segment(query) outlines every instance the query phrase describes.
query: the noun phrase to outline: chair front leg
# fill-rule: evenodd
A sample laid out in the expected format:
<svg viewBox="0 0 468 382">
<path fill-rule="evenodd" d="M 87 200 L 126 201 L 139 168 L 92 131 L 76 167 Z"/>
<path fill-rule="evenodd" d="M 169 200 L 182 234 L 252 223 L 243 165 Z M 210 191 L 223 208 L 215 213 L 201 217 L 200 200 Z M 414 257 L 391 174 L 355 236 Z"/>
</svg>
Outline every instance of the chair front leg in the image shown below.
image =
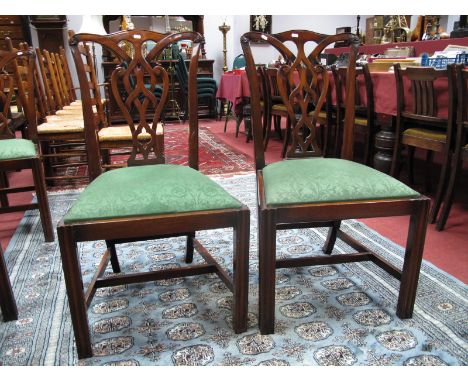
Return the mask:
<svg viewBox="0 0 468 382">
<path fill-rule="evenodd" d="M 54 242 L 54 235 L 50 211 L 47 194 L 43 166 L 42 161 L 38 158 L 32 160 L 32 170 L 33 178 L 38 200 L 41 222 L 46 243 L 47 242 Z"/>
<path fill-rule="evenodd" d="M 259 233 L 258 237 L 259 249 L 259 326 L 261 334 L 270 334 L 274 333 L 275 315 L 275 302 L 276 256 L 276 233 L 275 210 L 259 210 Z"/>
<path fill-rule="evenodd" d="M 92 348 L 90 338 L 90 333 L 87 315 L 87 308 L 83 289 L 83 285 L 80 262 L 77 250 L 77 246 L 70 228 L 63 226 L 59 226 L 57 230 L 65 281 L 69 303 L 70 311 L 78 354 L 78 358 L 88 358 L 92 356 Z"/>
<path fill-rule="evenodd" d="M 410 219 L 404 262 L 402 272 L 397 308 L 396 312 L 397 316 L 403 319 L 412 317 L 415 301 L 420 269 L 422 260 L 428 219 L 428 215 L 430 203 L 430 199 L 422 199 L 414 204 L 414 209 Z"/>
<path fill-rule="evenodd" d="M 9 278 L 8 272 L 1 247 L 0 248 L 0 306 L 4 321 L 10 321 L 18 319 L 18 313 L 16 304 L 14 296 Z"/>
<path fill-rule="evenodd" d="M 250 227 L 250 213 L 247 208 L 239 212 L 234 229 L 233 274 L 233 328 L 235 333 L 244 333 L 247 329 L 248 301 L 249 275 L 249 249 Z"/>
<path fill-rule="evenodd" d="M 9 186 L 7 173 L 2 171 L 1 173 L 0 171 L 0 188 L 8 188 Z M 0 194 L 0 206 L 3 207 L 8 207 L 9 205 L 8 195 L 5 193 L 6 194 L 2 194 L 4 193 Z"/>
</svg>

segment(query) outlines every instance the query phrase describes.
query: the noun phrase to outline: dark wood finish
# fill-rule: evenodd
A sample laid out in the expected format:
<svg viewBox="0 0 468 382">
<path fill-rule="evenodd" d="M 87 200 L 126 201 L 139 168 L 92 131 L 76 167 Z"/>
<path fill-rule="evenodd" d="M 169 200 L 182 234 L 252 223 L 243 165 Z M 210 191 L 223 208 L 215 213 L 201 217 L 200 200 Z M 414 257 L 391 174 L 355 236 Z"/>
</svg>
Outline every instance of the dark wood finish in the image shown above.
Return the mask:
<svg viewBox="0 0 468 382">
<path fill-rule="evenodd" d="M 36 49 L 37 59 L 35 74 L 35 86 L 34 91 L 36 102 L 37 120 L 41 123 L 37 135 L 38 143 L 41 147 L 42 157 L 45 163 L 46 181 L 49 185 L 54 185 L 58 182 L 62 183 L 85 179 L 89 176 L 67 175 L 57 175 L 57 170 L 65 167 L 82 166 L 86 165 L 86 161 L 75 159 L 87 156 L 84 150 L 84 129 L 71 131 L 65 127 L 71 123 L 77 124 L 83 119 L 80 105 L 70 105 L 74 100 L 66 79 L 67 63 L 63 62 L 59 54 L 54 54 Z M 20 65 L 16 65 L 18 75 L 26 69 Z M 24 52 L 28 49 L 27 43 L 23 43 L 21 47 Z M 38 65 L 43 78 L 40 79 L 37 70 Z M 47 125 L 50 119 L 52 124 Z M 49 118 L 48 114 L 54 115 Z M 48 125 L 48 129 L 44 130 Z"/>
<path fill-rule="evenodd" d="M 114 97 L 112 92 L 109 92 L 108 97 L 108 101 L 110 124 L 120 124 L 126 121 Z M 213 78 L 213 68 L 214 60 L 203 59 L 199 59 L 199 63 L 197 76 L 201 78 L 204 77 Z M 184 97 L 176 75 L 174 70 L 173 75 L 173 87 L 169 92 L 173 91 L 174 98 L 181 110 L 184 103 Z M 118 62 L 112 61 L 106 61 L 102 63 L 105 83 L 110 83 L 110 77 L 118 64 Z M 160 60 L 158 61 L 167 71 L 169 67 L 174 68 L 178 61 L 176 60 Z M 168 105 L 166 113 L 168 118 L 172 115 L 173 109 L 173 105 Z M 153 111 L 149 108 L 148 113 L 148 117 L 152 116 Z M 190 64 L 190 60 L 184 60 L 188 68 Z M 205 107 L 200 105 L 200 112 L 204 111 Z"/>
<path fill-rule="evenodd" d="M 0 139 L 15 139 L 13 133 L 8 138 L 8 121 L 6 112 L 9 110 L 11 99 L 14 92 L 14 81 L 26 116 L 28 125 L 28 136 L 34 143 L 38 142 L 37 135 L 36 116 L 34 92 L 34 53 L 31 51 L 24 51 L 13 48 L 8 52 L 0 52 L 0 71 L 4 70 L 5 66 L 11 65 L 15 68 L 21 61 L 24 71 L 21 77 L 18 70 L 13 70 L 13 76 L 5 73 L 0 76 L 0 97 L 3 108 L 0 112 Z M 34 208 L 39 209 L 45 240 L 49 242 L 54 240 L 54 237 L 44 178 L 44 173 L 40 151 L 39 149 L 35 157 L 27 158 L 0 160 L 0 173 L 14 170 L 31 169 L 33 174 L 34 188 L 37 195 L 38 203 L 32 203 L 28 205 L 15 206 L 3 205 L 0 208 L 0 213 L 19 211 L 23 211 Z M 10 190 L 8 182 L 3 181 L 0 190 L 3 199 L 7 198 Z M 13 188 L 11 192 L 18 192 L 23 191 L 21 188 Z"/>
<path fill-rule="evenodd" d="M 468 113 L 467 109 L 468 99 L 468 68 L 465 66 L 458 65 L 455 67 L 456 75 L 457 101 L 456 132 L 455 135 L 455 143 L 453 157 L 450 170 L 450 176 L 444 198 L 443 205 L 440 215 L 437 220 L 436 227 L 437 231 L 442 231 L 444 228 L 449 215 L 453 200 L 454 193 L 460 179 L 460 173 L 463 161 L 468 160 Z"/>
<path fill-rule="evenodd" d="M 25 41 L 31 44 L 31 39 L 28 16 L 12 15 L 0 15 L 0 50 L 8 50 L 8 45 L 5 38 L 10 38 L 14 47 L 18 48 L 20 43 Z"/>
<path fill-rule="evenodd" d="M 364 103 L 357 88 L 355 94 L 355 111 L 356 115 L 354 123 L 354 131 L 365 136 L 364 146 L 365 144 L 363 163 L 370 166 L 372 159 L 374 138 L 376 133 L 376 117 L 374 107 L 373 87 L 369 69 L 366 64 L 360 68 L 356 68 L 356 87 L 359 77 L 363 78 L 365 85 L 365 97 L 368 103 Z M 345 101 L 343 98 L 345 91 L 347 68 L 343 67 L 339 68 L 332 66 L 332 73 L 333 73 L 337 104 L 336 114 L 337 126 L 335 137 L 335 155 L 339 153 L 341 145 L 340 139 L 345 108 Z"/>
<path fill-rule="evenodd" d="M 432 159 L 432 152 L 441 152 L 443 156 L 442 165 L 433 206 L 430 215 L 430 222 L 434 223 L 441 205 L 448 179 L 450 163 L 453 150 L 452 137 L 454 110 L 454 95 L 455 91 L 453 74 L 451 66 L 445 70 L 437 70 L 431 67 L 409 67 L 402 70 L 398 63 L 394 67 L 397 90 L 397 105 L 396 132 L 391 171 L 391 176 L 397 177 L 400 168 L 402 148 L 406 145 L 409 149 L 407 156 L 410 182 L 412 182 L 412 165 L 414 153 L 414 148 L 418 148 L 428 150 L 426 165 L 426 190 L 430 185 L 430 166 Z M 447 79 L 449 99 L 448 110 L 448 118 L 437 117 L 437 96 L 434 89 L 434 82 L 441 78 Z M 425 134 L 416 135 L 404 133 L 408 128 L 422 127 L 445 135 L 445 141 L 436 140 Z M 411 82 L 411 94 L 405 94 L 403 83 L 405 77 Z M 412 109 L 407 107 L 409 96 L 411 96 Z"/>
<path fill-rule="evenodd" d="M 4 258 L 4 254 L 0 245 L 0 306 L 4 321 L 10 321 L 18 319 L 18 312 L 14 296 L 9 278 L 8 272 Z"/>
<path fill-rule="evenodd" d="M 35 15 L 30 17 L 30 21 L 37 31 L 38 40 L 40 49 L 44 49 L 50 52 L 59 53 L 60 47 L 64 46 L 63 32 L 66 28 L 67 24 L 66 16 L 62 15 Z"/>
<path fill-rule="evenodd" d="M 326 101 L 329 83 L 329 74 L 318 58 L 325 47 L 335 42 L 344 41 L 352 45 L 346 77 L 345 110 L 341 158 L 350 160 L 353 156 L 353 148 L 356 68 L 355 61 L 359 39 L 353 34 L 344 34 L 328 36 L 309 31 L 294 30 L 272 35 L 250 32 L 241 36 L 241 44 L 246 58 L 251 94 L 252 121 L 257 174 L 259 229 L 259 324 L 261 334 L 274 333 L 275 291 L 275 272 L 277 268 L 360 261 L 372 261 L 401 281 L 396 313 L 399 318 L 412 317 L 420 266 L 422 258 L 428 214 L 429 199 L 423 196 L 411 199 L 364 200 L 271 206 L 266 204 L 263 171 L 265 164 L 260 99 L 255 64 L 250 44 L 262 40 L 272 46 L 283 56 L 285 63 L 279 67 L 277 81 L 282 100 L 287 108 L 291 124 L 292 147 L 287 151 L 287 157 L 297 159 L 322 155 L 317 138 L 317 116 Z M 391 216 L 411 215 L 403 270 L 397 269 L 364 245 L 340 231 L 340 223 L 343 219 Z M 302 259 L 276 259 L 276 233 L 277 229 L 316 227 L 319 226 L 331 227 L 323 249 L 326 255 Z M 358 252 L 344 255 L 330 255 L 338 236 Z M 317 45 L 308 57 L 304 51 L 304 45 L 309 41 L 316 41 Z M 293 54 L 283 43 L 287 42 L 296 45 L 297 54 Z M 313 103 L 311 113 L 308 103 Z"/>
<path fill-rule="evenodd" d="M 215 272 L 233 293 L 233 328 L 235 333 L 244 332 L 247 328 L 249 233 L 249 210 L 245 205 L 237 209 L 229 209 L 115 218 L 107 220 L 87 221 L 68 224 L 61 220 L 57 229 L 71 315 L 79 358 L 92 357 L 92 350 L 89 325 L 86 312 L 96 288 L 112 285 L 142 282 Z M 180 40 L 190 40 L 194 43 L 189 75 L 189 167 L 198 170 L 198 124 L 196 86 L 198 58 L 202 37 L 199 33 L 189 32 L 163 35 L 153 32 L 136 30 L 115 33 L 105 36 L 86 34 L 74 35 L 71 40 L 71 47 L 80 83 L 85 122 L 86 141 L 89 154 L 99 159 L 101 152 L 96 138 L 90 140 L 88 135 L 96 135 L 98 128 L 96 121 L 92 116 L 93 94 L 80 47 L 89 41 L 104 45 L 121 61 L 110 77 L 110 88 L 132 133 L 132 152 L 127 165 L 157 165 L 164 160 L 163 141 L 157 138 L 157 129 L 169 91 L 169 79 L 167 71 L 160 65 L 153 66 L 149 64 L 168 46 Z M 113 268 L 116 273 L 120 271 L 115 248 L 116 243 L 142 240 L 187 235 L 187 245 L 186 262 L 191 264 L 194 247 L 208 264 L 188 265 L 182 268 L 122 275 L 118 274 L 110 278 L 102 278 L 103 270 L 114 256 Z M 229 276 L 201 244 L 194 238 L 197 230 L 232 227 L 234 232 L 233 277 Z M 78 241 L 105 240 L 108 246 L 97 272 L 88 290 L 84 292 L 77 246 Z M 123 39 L 132 44 L 136 53 L 131 57 L 118 45 Z M 156 45 L 145 57 L 142 52 L 141 44 L 148 40 L 156 41 Z M 137 138 L 143 127 L 152 136 L 149 141 L 142 142 Z M 147 109 L 151 106 L 154 112 L 151 122 L 147 122 Z M 120 92 L 122 88 L 136 96 L 130 100 Z M 162 86 L 160 98 L 153 95 L 156 85 Z M 100 167 L 96 166 L 97 171 L 94 175 L 99 177 Z M 145 79 L 149 80 L 149 90 L 145 86 Z M 131 113 L 132 106 L 136 108 L 138 113 Z M 153 196 L 158 197 L 157 189 Z M 134 120 L 136 114 L 139 120 Z"/>
</svg>

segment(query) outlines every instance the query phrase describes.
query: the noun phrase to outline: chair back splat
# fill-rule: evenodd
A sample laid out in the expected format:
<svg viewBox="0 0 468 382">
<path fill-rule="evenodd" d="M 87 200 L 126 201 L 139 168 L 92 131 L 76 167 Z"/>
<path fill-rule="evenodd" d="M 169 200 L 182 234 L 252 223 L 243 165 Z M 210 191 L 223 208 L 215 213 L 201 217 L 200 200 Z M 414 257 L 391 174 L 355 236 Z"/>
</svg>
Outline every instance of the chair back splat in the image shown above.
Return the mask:
<svg viewBox="0 0 468 382">
<path fill-rule="evenodd" d="M 110 87 L 117 104 L 130 128 L 132 136 L 132 151 L 128 161 L 128 165 L 164 164 L 164 152 L 161 119 L 168 99 L 170 82 L 168 73 L 158 60 L 164 49 L 181 40 L 194 40 L 193 52 L 190 64 L 190 73 L 196 73 L 198 68 L 198 54 L 202 37 L 199 33 L 191 32 L 176 33 L 169 36 L 155 32 L 139 30 L 134 30 L 114 33 L 106 36 L 87 34 L 76 34 L 71 38 L 70 43 L 79 78 L 82 97 L 83 112 L 85 120 L 85 133 L 98 131 L 95 120 L 86 116 L 91 116 L 92 100 L 90 81 L 86 74 L 86 66 L 90 64 L 83 61 L 83 44 L 92 42 L 101 44 L 111 51 L 119 62 L 112 74 Z M 198 118 L 190 112 L 189 130 L 189 166 L 198 170 Z M 189 107 L 197 107 L 196 88 L 196 83 L 188 86 L 190 92 L 189 97 L 193 98 L 194 102 L 189 102 Z M 149 53 L 144 56 L 145 44 L 149 41 L 156 43 Z M 152 138 L 143 141 L 137 137 L 143 133 L 148 133 Z M 151 121 L 147 121 L 147 113 L 150 108 L 155 110 Z M 90 148 L 95 150 L 96 155 L 99 155 L 97 142 Z M 161 88 L 161 96 L 157 97 L 155 93 L 156 88 Z M 195 81 L 196 77 L 189 75 L 189 81 Z"/>
<path fill-rule="evenodd" d="M 287 158 L 322 156 L 322 151 L 317 141 L 317 131 L 316 126 L 319 113 L 325 105 L 329 86 L 329 78 L 330 74 L 324 66 L 320 64 L 320 55 L 327 46 L 338 41 L 346 41 L 351 44 L 349 62 L 353 63 L 348 68 L 347 89 L 355 89 L 355 59 L 357 51 L 358 40 L 354 34 L 325 35 L 310 31 L 297 31 L 293 30 L 273 35 L 268 35 L 258 32 L 245 33 L 241 40 L 247 65 L 251 92 L 252 118 L 255 149 L 256 168 L 260 169 L 265 166 L 262 131 L 261 126 L 260 100 L 257 92 L 252 89 L 258 89 L 257 76 L 253 75 L 255 68 L 250 42 L 266 42 L 277 50 L 286 62 L 278 69 L 277 82 L 278 90 L 287 109 L 288 115 L 292 123 L 292 144 L 286 154 Z M 348 93 L 346 101 L 344 144 L 342 150 L 342 158 L 352 159 L 353 143 L 354 94 L 353 90 Z M 317 44 L 310 54 L 305 53 L 305 44 L 312 41 Z M 286 47 L 285 42 L 292 42 L 298 51 L 294 53 Z"/>
</svg>

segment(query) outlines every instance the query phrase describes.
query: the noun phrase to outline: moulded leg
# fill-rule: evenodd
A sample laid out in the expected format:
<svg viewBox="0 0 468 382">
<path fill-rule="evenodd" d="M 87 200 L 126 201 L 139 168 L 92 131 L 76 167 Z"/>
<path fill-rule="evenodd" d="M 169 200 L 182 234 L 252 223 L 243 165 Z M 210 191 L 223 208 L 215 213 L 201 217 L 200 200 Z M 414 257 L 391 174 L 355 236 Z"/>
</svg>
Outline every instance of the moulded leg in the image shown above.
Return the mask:
<svg viewBox="0 0 468 382">
<path fill-rule="evenodd" d="M 429 221 L 431 224 L 435 222 L 443 199 L 445 194 L 449 190 L 447 190 L 449 174 L 450 163 L 451 155 L 450 151 L 447 147 L 444 156 L 444 161 L 443 161 L 440 175 L 436 192 L 433 205 L 430 214 Z"/>
<path fill-rule="evenodd" d="M 109 251 L 110 256 L 110 260 L 113 272 L 116 273 L 120 273 L 121 271 L 120 265 L 118 259 L 115 243 L 111 242 L 113 241 L 106 240 L 106 244 Z"/>
<path fill-rule="evenodd" d="M 186 245 L 186 253 L 185 262 L 189 264 L 193 262 L 194 248 L 194 244 L 195 232 L 188 234 L 187 236 Z"/>
<path fill-rule="evenodd" d="M 10 321 L 18 319 L 18 312 L 14 296 L 10 282 L 8 272 L 1 247 L 0 248 L 0 306 L 2 313 L 4 321 Z"/>
<path fill-rule="evenodd" d="M 35 188 L 36 190 L 39 207 L 41 222 L 46 243 L 54 241 L 54 235 L 51 217 L 45 183 L 44 172 L 41 160 L 39 159 L 33 159 L 32 162 L 32 171 Z"/>
<path fill-rule="evenodd" d="M 324 245 L 323 250 L 324 254 L 331 254 L 333 250 L 337 238 L 337 234 L 339 230 L 341 223 L 341 221 L 335 221 L 333 227 L 330 228 L 328 232 L 327 238 Z"/>
<path fill-rule="evenodd" d="M 274 333 L 275 315 L 275 290 L 276 268 L 276 232 L 275 213 L 271 210 L 259 210 L 259 233 L 258 237 L 259 247 L 259 326 L 261 334 L 270 334 Z"/>
<path fill-rule="evenodd" d="M 412 316 L 415 302 L 420 269 L 421 265 L 425 241 L 426 232 L 428 221 L 428 215 L 430 200 L 425 198 L 415 203 L 409 226 L 404 262 L 402 271 L 400 287 L 396 312 L 397 316 L 401 318 L 411 318 Z"/>
<path fill-rule="evenodd" d="M 7 172 L 0 172 L 0 188 L 8 188 L 9 183 L 8 182 Z M 7 207 L 9 206 L 8 195 L 6 194 L 0 194 L 0 206 L 3 207 Z"/>
<path fill-rule="evenodd" d="M 250 213 L 248 209 L 239 212 L 234 231 L 233 284 L 233 327 L 235 333 L 241 333 L 247 331 L 248 296 L 249 278 L 249 248 L 250 226 Z"/>
<path fill-rule="evenodd" d="M 457 152 L 453 159 L 455 164 L 454 168 L 451 172 L 450 177 L 444 199 L 443 203 L 443 207 L 436 225 L 436 230 L 441 232 L 444 228 L 449 215 L 450 211 L 453 201 L 454 192 L 457 183 L 459 179 L 459 173 L 461 169 L 462 165 L 462 161 L 460 157 L 461 152 Z M 438 217 L 435 215 L 434 219 Z"/>
<path fill-rule="evenodd" d="M 413 146 L 408 146 L 407 149 L 407 166 L 408 180 L 409 184 L 414 184 L 414 170 L 413 172 L 414 166 L 414 159 L 415 147 Z"/>
<path fill-rule="evenodd" d="M 87 358 L 92 356 L 92 348 L 90 338 L 90 333 L 87 315 L 87 307 L 85 302 L 81 269 L 77 248 L 71 229 L 65 226 L 59 226 L 57 230 L 65 282 L 68 296 L 70 312 L 74 331 L 78 355 L 79 358 Z"/>
</svg>

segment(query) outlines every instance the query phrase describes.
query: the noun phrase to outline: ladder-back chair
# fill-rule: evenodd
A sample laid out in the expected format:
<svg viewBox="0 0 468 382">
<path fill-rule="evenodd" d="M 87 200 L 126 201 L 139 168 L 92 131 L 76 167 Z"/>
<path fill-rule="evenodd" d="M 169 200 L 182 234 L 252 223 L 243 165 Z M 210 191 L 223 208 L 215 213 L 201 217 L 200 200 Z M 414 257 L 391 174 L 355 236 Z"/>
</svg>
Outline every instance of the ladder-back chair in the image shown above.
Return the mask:
<svg viewBox="0 0 468 382">
<path fill-rule="evenodd" d="M 354 34 L 325 35 L 303 30 L 294 30 L 272 35 L 255 32 L 246 33 L 240 38 L 247 65 L 251 94 L 253 132 L 258 191 L 259 247 L 259 326 L 262 334 L 273 333 L 275 320 L 275 271 L 279 268 L 343 263 L 357 261 L 371 261 L 401 281 L 396 312 L 400 318 L 411 317 L 414 305 L 427 223 L 429 200 L 395 179 L 369 167 L 350 161 L 353 156 L 353 146 L 355 67 L 358 39 Z M 287 160 L 265 165 L 259 93 L 254 59 L 251 46 L 260 41 L 276 49 L 287 62 L 278 68 L 277 85 L 291 122 L 291 137 L 292 143 L 286 153 Z M 338 41 L 344 41 L 350 44 L 343 141 L 341 158 L 321 158 L 322 152 L 317 140 L 317 120 L 326 101 L 331 73 L 320 62 L 319 56 L 327 46 Z M 411 215 L 407 245 L 402 271 L 340 229 L 343 219 L 391 216 L 395 215 Z M 279 230 L 311 227 L 330 227 L 323 249 L 324 255 L 276 259 L 276 232 Z M 349 245 L 358 253 L 346 254 L 332 253 L 337 237 Z M 310 41 L 319 41 L 310 55 L 305 52 L 305 45 Z M 298 49 L 295 54 L 286 46 L 286 42 Z M 311 102 L 314 112 L 310 112 Z"/>
</svg>

